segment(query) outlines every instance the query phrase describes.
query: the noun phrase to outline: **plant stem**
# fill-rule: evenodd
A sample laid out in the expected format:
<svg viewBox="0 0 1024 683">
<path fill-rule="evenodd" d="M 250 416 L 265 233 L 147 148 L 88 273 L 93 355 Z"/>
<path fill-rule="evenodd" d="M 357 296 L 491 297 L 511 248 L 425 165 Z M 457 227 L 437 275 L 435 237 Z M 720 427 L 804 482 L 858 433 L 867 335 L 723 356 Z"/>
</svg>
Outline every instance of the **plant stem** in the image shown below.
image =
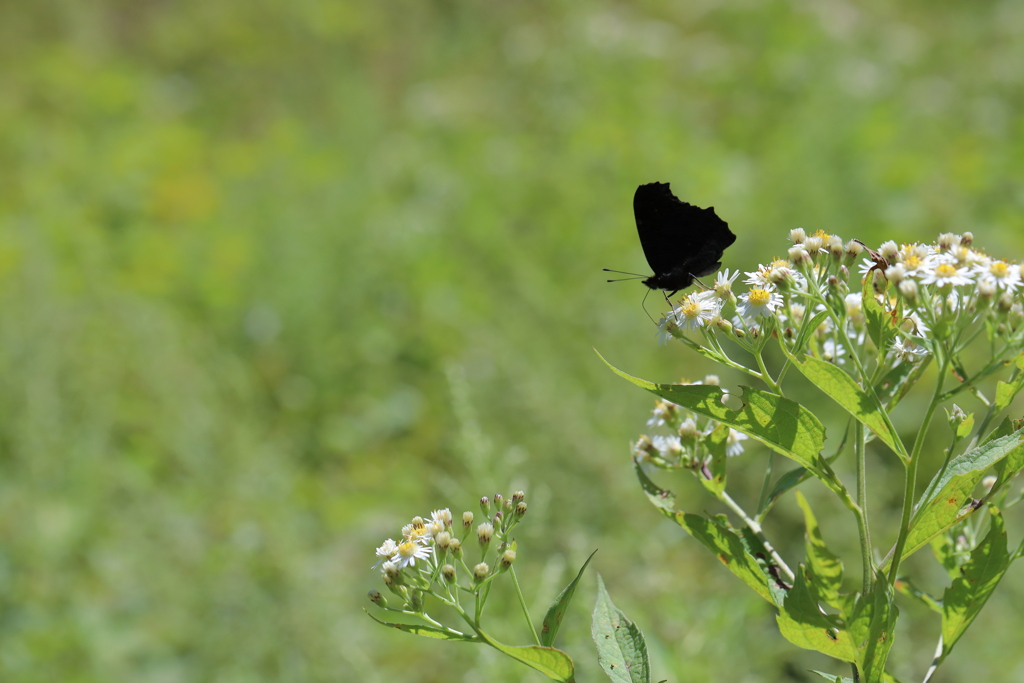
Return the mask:
<svg viewBox="0 0 1024 683">
<path fill-rule="evenodd" d="M 742 519 L 744 523 L 755 535 L 762 544 L 771 557 L 773 561 L 786 575 L 791 582 L 795 579 L 795 575 L 764 535 L 762 528 L 756 520 L 752 518 L 726 493 L 723 490 L 717 497 L 730 508 L 734 513 Z"/>
<path fill-rule="evenodd" d="M 533 636 L 534 640 L 537 645 L 541 645 L 540 640 L 530 617 L 529 611 L 519 583 L 514 568 L 510 567 L 508 571 L 510 575 L 526 621 Z"/>
<path fill-rule="evenodd" d="M 874 581 L 874 566 L 867 513 L 866 451 L 866 432 L 863 424 L 858 421 L 855 425 L 855 441 L 854 445 L 856 465 L 857 508 L 854 512 L 858 528 L 862 563 L 862 578 L 863 594 L 867 594 L 872 590 Z"/>
<path fill-rule="evenodd" d="M 917 435 L 910 458 L 905 468 L 905 482 L 903 506 L 899 533 L 892 557 L 888 580 L 891 586 L 895 583 L 909 531 L 910 518 L 913 507 L 917 472 L 921 453 L 931 419 L 941 400 L 943 382 L 947 371 L 947 360 L 944 356 L 938 365 L 938 376 L 935 389 Z"/>
</svg>

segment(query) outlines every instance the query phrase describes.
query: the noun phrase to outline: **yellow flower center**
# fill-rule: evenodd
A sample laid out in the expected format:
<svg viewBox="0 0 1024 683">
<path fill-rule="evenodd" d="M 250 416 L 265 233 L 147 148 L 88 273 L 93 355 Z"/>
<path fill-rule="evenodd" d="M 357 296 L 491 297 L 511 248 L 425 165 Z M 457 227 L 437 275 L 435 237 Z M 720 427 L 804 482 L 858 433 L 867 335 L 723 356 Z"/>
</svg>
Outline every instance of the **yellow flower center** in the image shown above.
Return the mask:
<svg viewBox="0 0 1024 683">
<path fill-rule="evenodd" d="M 765 306 L 770 300 L 771 296 L 769 292 L 763 289 L 758 288 L 750 291 L 748 299 L 751 304 L 757 306 Z"/>
<path fill-rule="evenodd" d="M 1001 261 L 995 261 L 990 264 L 990 271 L 996 278 L 1003 278 L 1007 277 L 1009 264 Z"/>
<path fill-rule="evenodd" d="M 699 317 L 700 313 L 702 312 L 703 308 L 700 304 L 691 300 L 682 303 L 681 310 L 684 316 L 689 319 L 693 319 Z"/>
<path fill-rule="evenodd" d="M 938 277 L 943 277 L 943 278 L 956 276 L 957 272 L 956 267 L 951 264 L 943 263 L 936 267 L 935 272 Z"/>
</svg>

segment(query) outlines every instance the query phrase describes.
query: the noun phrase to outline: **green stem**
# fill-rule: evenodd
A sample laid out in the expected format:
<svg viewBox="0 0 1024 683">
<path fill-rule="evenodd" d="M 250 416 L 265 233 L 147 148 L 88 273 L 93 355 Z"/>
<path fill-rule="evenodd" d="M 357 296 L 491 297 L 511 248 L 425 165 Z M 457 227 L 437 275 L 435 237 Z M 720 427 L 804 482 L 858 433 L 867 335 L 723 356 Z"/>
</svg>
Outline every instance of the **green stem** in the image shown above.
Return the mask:
<svg viewBox="0 0 1024 683">
<path fill-rule="evenodd" d="M 857 506 L 854 513 L 858 528 L 863 573 L 862 578 L 863 594 L 868 594 L 872 590 L 874 581 L 874 566 L 869 527 L 867 517 L 866 447 L 866 431 L 863 424 L 858 421 L 855 425 L 856 484 Z"/>
<path fill-rule="evenodd" d="M 905 479 L 904 496 L 899 535 L 893 553 L 888 578 L 890 585 L 895 583 L 909 531 L 910 520 L 913 507 L 917 472 L 921 453 L 929 425 L 934 413 L 941 401 L 942 387 L 947 369 L 946 358 L 942 358 L 942 362 L 938 363 L 938 376 L 934 392 L 918 432 L 909 461 L 905 468 Z"/>
<path fill-rule="evenodd" d="M 726 493 L 723 490 L 717 497 L 733 511 L 755 535 L 768 552 L 774 562 L 786 575 L 791 582 L 794 580 L 795 576 L 793 572 L 766 538 L 760 525 L 756 520 L 752 518 Z"/>
<path fill-rule="evenodd" d="M 514 568 L 510 567 L 508 571 L 511 578 L 525 619 L 533 636 L 534 640 L 537 645 L 541 645 L 539 637 L 532 622 L 522 591 L 515 572 Z"/>
</svg>

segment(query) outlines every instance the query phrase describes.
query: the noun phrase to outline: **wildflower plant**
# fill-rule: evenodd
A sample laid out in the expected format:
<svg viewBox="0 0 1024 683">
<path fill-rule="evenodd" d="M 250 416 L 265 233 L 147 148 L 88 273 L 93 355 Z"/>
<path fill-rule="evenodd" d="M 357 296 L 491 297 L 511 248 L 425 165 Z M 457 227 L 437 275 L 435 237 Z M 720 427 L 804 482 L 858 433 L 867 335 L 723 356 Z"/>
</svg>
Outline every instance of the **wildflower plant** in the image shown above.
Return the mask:
<svg viewBox="0 0 1024 683">
<path fill-rule="evenodd" d="M 679 342 L 725 368 L 752 378 L 760 387 L 742 386 L 738 395 L 720 386 L 717 376 L 693 383 L 659 384 L 613 371 L 659 397 L 646 433 L 632 447 L 634 470 L 650 502 L 717 556 L 725 567 L 776 609 L 779 631 L 791 643 L 847 663 L 853 678 L 817 671 L 827 681 L 895 682 L 887 667 L 901 600 L 923 603 L 939 620 L 935 656 L 920 678 L 928 682 L 981 610 L 1012 563 L 1024 554 L 1024 545 L 1008 549 L 1003 512 L 1023 499 L 1013 480 L 1024 467 L 1024 422 L 1005 415 L 1024 383 L 1023 267 L 974 249 L 972 234 L 942 234 L 933 245 L 884 243 L 875 250 L 830 234 L 793 230 L 787 256 L 746 274 L 741 293 L 737 273 L 722 272 L 710 288 L 689 295 L 659 321 L 659 339 Z M 903 471 L 901 513 L 891 549 L 874 546 L 867 512 L 869 491 L 879 491 L 878 482 L 869 483 L 866 457 L 870 448 L 897 463 Z M 847 577 L 845 562 L 827 545 L 810 504 L 797 487 L 816 479 L 852 517 L 859 534 L 860 578 Z M 806 530 L 805 556 L 785 559 L 761 526 L 777 501 L 791 492 L 803 513 Z M 674 472 L 695 477 L 731 514 L 697 514 L 679 509 L 674 495 L 653 481 Z M 727 470 L 733 456 L 751 457 L 756 446 L 769 452 L 761 492 L 756 501 L 740 501 L 729 493 Z M 849 418 L 845 437 L 829 440 L 817 410 L 785 396 L 794 380 L 806 380 Z M 950 580 L 941 595 L 928 595 L 904 569 L 907 557 L 928 548 Z M 928 396 L 915 434 L 898 434 L 892 413 L 917 388 Z M 936 471 L 923 472 L 927 436 L 942 428 L 940 408 L 951 432 Z M 833 467 L 840 458 L 851 473 L 846 482 Z M 796 467 L 781 468 L 780 454 Z"/>
<path fill-rule="evenodd" d="M 402 529 L 401 540 L 386 539 L 376 552 L 382 581 L 391 598 L 376 590 L 368 598 L 381 609 L 413 619 L 418 623 L 391 622 L 371 617 L 379 623 L 416 635 L 436 639 L 486 644 L 555 680 L 567 682 L 574 681 L 574 667 L 570 657 L 553 646 L 561 621 L 589 559 L 577 575 L 554 600 L 537 630 L 527 608 L 514 566 L 517 555 L 517 545 L 513 532 L 524 518 L 528 507 L 521 490 L 507 499 L 499 494 L 490 499 L 482 496 L 479 505 L 484 521 L 478 523 L 472 510 L 465 512 L 455 521 L 449 509 L 435 510 L 428 518 L 416 517 Z M 513 590 L 519 602 L 532 643 L 524 646 L 509 645 L 499 641 L 484 628 L 485 606 L 493 588 L 502 584 Z M 430 613 L 436 607 L 462 621 L 457 629 Z"/>
</svg>

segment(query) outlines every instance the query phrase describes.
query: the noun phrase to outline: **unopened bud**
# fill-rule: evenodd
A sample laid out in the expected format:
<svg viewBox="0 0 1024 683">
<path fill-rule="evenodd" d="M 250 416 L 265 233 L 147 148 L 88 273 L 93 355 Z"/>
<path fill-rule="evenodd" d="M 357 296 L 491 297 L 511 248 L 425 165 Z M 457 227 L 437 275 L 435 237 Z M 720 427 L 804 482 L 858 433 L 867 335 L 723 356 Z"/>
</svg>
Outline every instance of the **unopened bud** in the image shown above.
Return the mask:
<svg viewBox="0 0 1024 683">
<path fill-rule="evenodd" d="M 451 534 L 446 531 L 441 531 L 435 538 L 435 543 L 438 549 L 442 551 L 447 550 L 452 539 Z"/>
<path fill-rule="evenodd" d="M 915 281 L 909 279 L 902 281 L 899 285 L 899 291 L 908 302 L 916 302 L 918 295 L 918 289 Z"/>
<path fill-rule="evenodd" d="M 462 516 L 462 523 L 463 529 L 468 531 L 471 527 L 474 519 L 474 515 L 472 511 L 465 511 Z"/>
<path fill-rule="evenodd" d="M 474 566 L 473 571 L 473 580 L 478 583 L 487 578 L 490 572 L 489 566 L 486 563 L 482 562 Z"/>
<path fill-rule="evenodd" d="M 449 583 L 453 583 L 456 579 L 457 574 L 456 569 L 453 565 L 449 564 L 444 564 L 441 569 L 441 574 L 444 580 Z"/>
<path fill-rule="evenodd" d="M 501 554 L 500 567 L 502 571 L 508 570 L 512 565 L 516 558 L 516 550 L 507 549 Z"/>
<path fill-rule="evenodd" d="M 513 493 L 512 499 L 513 503 L 519 503 L 525 499 L 525 493 L 522 491 L 517 491 Z"/>
<path fill-rule="evenodd" d="M 790 238 L 793 244 L 797 245 L 801 244 L 806 240 L 807 236 L 805 230 L 802 228 L 798 228 L 790 230 Z"/>
<path fill-rule="evenodd" d="M 514 512 L 514 518 L 518 520 L 522 518 L 525 514 L 527 509 L 527 505 L 525 501 L 521 501 L 516 504 Z"/>
<path fill-rule="evenodd" d="M 490 516 L 490 501 L 488 497 L 484 496 L 479 501 L 481 511 L 483 512 L 484 516 Z"/>
<path fill-rule="evenodd" d="M 482 548 L 486 548 L 490 543 L 494 535 L 494 525 L 485 522 L 479 525 L 476 530 L 478 543 Z"/>
<path fill-rule="evenodd" d="M 448 549 L 456 559 L 461 558 L 462 556 L 462 549 L 461 542 L 458 538 L 453 538 L 449 544 Z"/>
<path fill-rule="evenodd" d="M 372 590 L 368 592 L 368 597 L 370 601 L 379 606 L 385 608 L 388 606 L 388 601 L 378 590 Z"/>
</svg>

